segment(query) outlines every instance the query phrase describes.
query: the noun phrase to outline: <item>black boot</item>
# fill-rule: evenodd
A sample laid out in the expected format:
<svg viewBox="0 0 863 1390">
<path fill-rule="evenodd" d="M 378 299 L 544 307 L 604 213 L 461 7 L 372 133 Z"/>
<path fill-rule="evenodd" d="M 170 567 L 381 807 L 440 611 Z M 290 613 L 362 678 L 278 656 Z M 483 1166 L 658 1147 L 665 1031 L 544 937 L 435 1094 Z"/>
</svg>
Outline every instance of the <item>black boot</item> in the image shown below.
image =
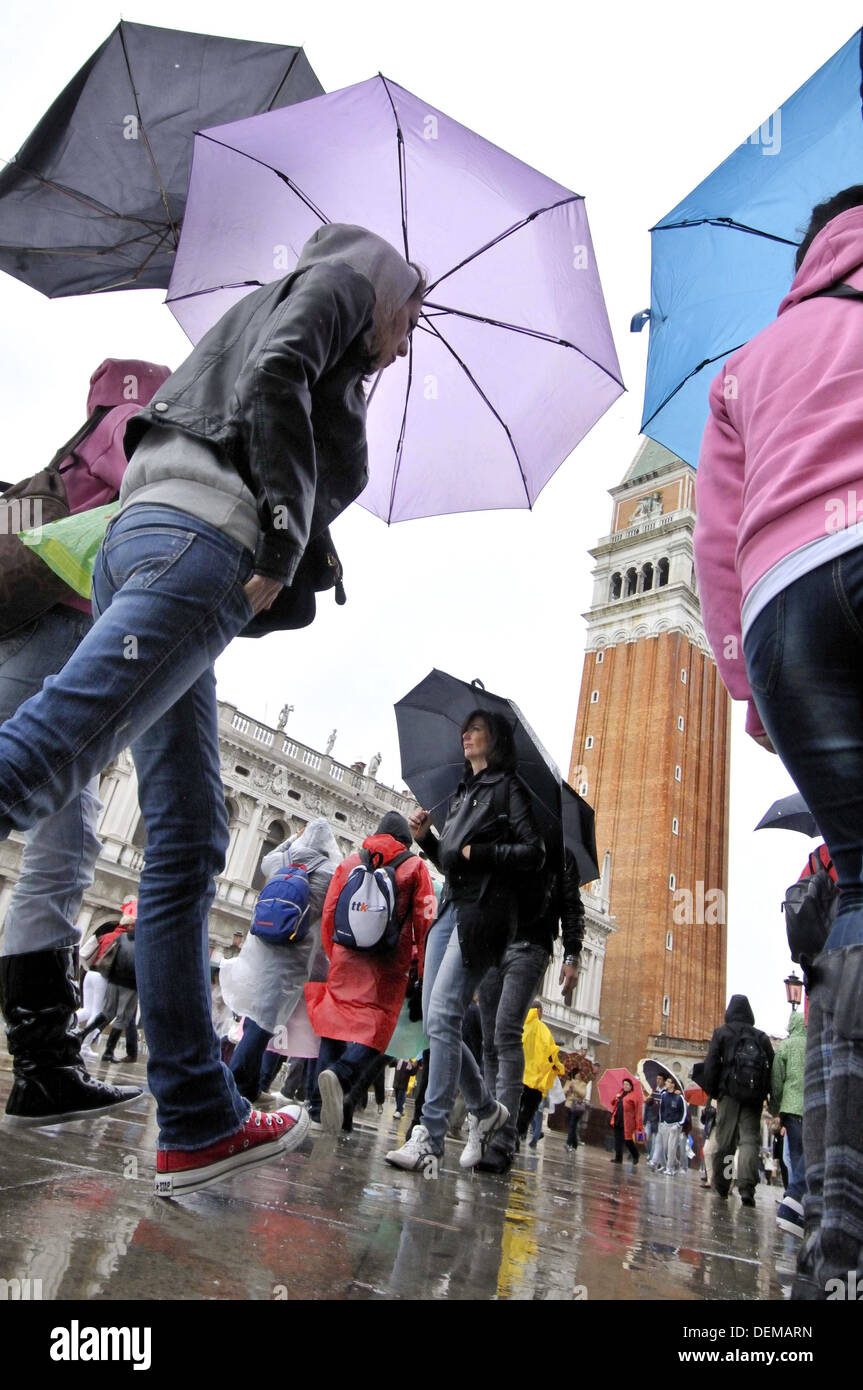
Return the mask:
<svg viewBox="0 0 863 1390">
<path fill-rule="evenodd" d="M 116 1063 L 118 1060 L 115 1054 L 115 1048 L 123 1034 L 121 1029 L 115 1029 L 113 1028 L 109 1031 L 106 1045 L 102 1055 L 102 1060 Z"/>
<path fill-rule="evenodd" d="M 8 1049 L 13 1059 L 14 1082 L 6 1106 L 5 1125 L 22 1127 L 45 1125 L 79 1119 L 114 1108 L 141 1095 L 139 1087 L 113 1087 L 89 1078 L 80 1058 L 80 1040 L 74 1028 L 74 1013 L 80 1002 L 77 948 L 65 948 L 0 957 L 0 1006 L 6 1021 Z"/>
</svg>

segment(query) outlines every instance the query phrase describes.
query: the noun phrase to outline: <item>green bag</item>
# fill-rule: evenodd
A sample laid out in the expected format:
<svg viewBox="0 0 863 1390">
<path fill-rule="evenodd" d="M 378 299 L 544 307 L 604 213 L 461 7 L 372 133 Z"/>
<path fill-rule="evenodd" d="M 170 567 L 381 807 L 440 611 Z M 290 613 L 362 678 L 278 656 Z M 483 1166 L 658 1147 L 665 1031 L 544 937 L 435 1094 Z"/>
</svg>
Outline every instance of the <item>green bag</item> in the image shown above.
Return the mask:
<svg viewBox="0 0 863 1390">
<path fill-rule="evenodd" d="M 95 560 L 109 522 L 119 512 L 119 501 L 63 518 L 38 528 L 19 533 L 18 539 L 39 556 L 42 561 L 80 597 L 90 599 Z"/>
</svg>

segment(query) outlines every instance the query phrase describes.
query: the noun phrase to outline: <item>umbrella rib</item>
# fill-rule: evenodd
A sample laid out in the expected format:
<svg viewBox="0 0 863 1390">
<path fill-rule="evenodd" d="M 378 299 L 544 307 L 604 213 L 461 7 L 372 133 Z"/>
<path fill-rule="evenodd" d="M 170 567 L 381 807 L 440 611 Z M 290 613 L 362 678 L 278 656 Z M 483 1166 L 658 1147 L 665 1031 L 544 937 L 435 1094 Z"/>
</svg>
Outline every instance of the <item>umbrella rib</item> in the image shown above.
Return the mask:
<svg viewBox="0 0 863 1390">
<path fill-rule="evenodd" d="M 410 340 L 408 358 L 408 378 L 405 395 L 400 431 L 396 449 L 396 453 L 388 507 L 387 524 L 391 524 L 396 489 L 403 455 L 407 415 L 412 380 L 413 364 L 413 346 Z"/>
<path fill-rule="evenodd" d="M 583 201 L 582 195 L 573 194 L 552 204 L 534 211 L 504 231 L 458 263 L 429 285 L 427 292 L 432 291 L 447 278 L 519 230 L 538 217 L 547 212 L 576 201 Z"/>
<path fill-rule="evenodd" d="M 485 402 L 491 412 L 505 432 L 516 461 L 527 501 L 528 510 L 533 508 L 522 463 L 510 430 L 463 360 L 436 326 L 430 324 L 430 331 L 440 340 L 462 369 L 474 388 Z"/>
<path fill-rule="evenodd" d="M 724 217 L 707 217 L 687 220 L 676 223 L 668 223 L 656 226 L 650 230 L 654 232 L 673 229 L 683 229 L 703 225 L 711 225 L 725 227 L 758 236 L 791 246 L 799 246 L 798 242 L 784 237 L 742 224 L 731 218 Z"/>
<path fill-rule="evenodd" d="M 49 189 L 80 203 L 85 207 L 97 211 L 100 215 L 110 218 L 139 224 L 149 230 L 158 230 L 162 224 L 139 216 L 121 212 L 104 205 L 94 198 L 56 182 L 35 170 L 31 170 L 16 160 L 7 161 L 7 169 L 15 168 Z"/>
<path fill-rule="evenodd" d="M 410 261 L 407 218 L 406 159 L 404 138 L 395 104 L 386 79 L 380 72 L 379 74 L 391 106 L 396 126 L 398 153 L 399 185 L 400 191 L 400 206 L 405 260 Z"/>
<path fill-rule="evenodd" d="M 329 225 L 330 220 L 298 186 L 286 175 L 267 162 L 257 157 L 213 137 L 206 132 L 198 132 L 198 137 L 209 141 L 255 163 L 268 170 L 285 183 L 289 188 L 321 221 L 325 225 Z"/>
<path fill-rule="evenodd" d="M 746 343 L 741 343 L 732 348 L 723 351 L 711 358 L 705 359 L 690 371 L 666 397 L 646 421 L 642 422 L 641 428 L 642 432 L 683 387 L 687 382 L 705 367 L 723 359 L 740 349 Z"/>
<path fill-rule="evenodd" d="M 625 390 L 623 382 L 608 369 L 576 345 L 555 335 L 464 311 L 453 307 L 430 303 L 423 306 L 435 309 L 441 315 L 450 314 L 532 337 L 574 350 L 606 374 Z"/>
<path fill-rule="evenodd" d="M 128 75 L 140 132 L 143 136 L 145 146 L 157 183 L 160 195 L 176 248 L 179 241 L 179 231 L 170 211 L 167 194 L 147 133 L 143 117 L 142 117 L 124 33 L 124 25 L 125 21 L 121 20 L 118 26 L 120 41 Z"/>
<path fill-rule="evenodd" d="M 302 49 L 298 47 L 293 54 L 286 70 L 266 108 L 267 113 L 272 111 L 275 103 L 289 78 L 293 67 L 297 60 Z"/>
</svg>

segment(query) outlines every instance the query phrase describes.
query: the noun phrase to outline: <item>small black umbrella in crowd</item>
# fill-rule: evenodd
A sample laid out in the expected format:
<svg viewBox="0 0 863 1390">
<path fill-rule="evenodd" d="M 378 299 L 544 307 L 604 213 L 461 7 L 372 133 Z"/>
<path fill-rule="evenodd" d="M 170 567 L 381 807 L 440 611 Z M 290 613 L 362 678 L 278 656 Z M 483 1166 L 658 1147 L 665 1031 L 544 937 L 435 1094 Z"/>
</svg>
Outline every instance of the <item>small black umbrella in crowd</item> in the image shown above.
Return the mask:
<svg viewBox="0 0 863 1390">
<path fill-rule="evenodd" d="M 432 824 L 441 829 L 448 803 L 464 771 L 460 734 L 462 722 L 477 707 L 502 714 L 513 727 L 519 775 L 531 794 L 533 812 L 550 857 L 560 858 L 560 848 L 564 842 L 576 856 L 582 884 L 598 878 L 592 809 L 564 782 L 557 767 L 514 702 L 485 690 L 480 681 L 464 682 L 436 669 L 395 705 L 404 780 L 422 807 L 432 812 Z"/>
<path fill-rule="evenodd" d="M 106 290 L 167 287 L 184 214 L 195 130 L 270 111 L 324 92 L 301 48 L 233 40 L 122 21 L 59 95 L 0 177 L 0 268 L 52 298 Z"/>
<path fill-rule="evenodd" d="M 781 828 L 800 832 L 811 837 L 820 836 L 820 831 L 813 815 L 800 794 L 796 793 L 775 801 L 754 829 Z"/>
</svg>

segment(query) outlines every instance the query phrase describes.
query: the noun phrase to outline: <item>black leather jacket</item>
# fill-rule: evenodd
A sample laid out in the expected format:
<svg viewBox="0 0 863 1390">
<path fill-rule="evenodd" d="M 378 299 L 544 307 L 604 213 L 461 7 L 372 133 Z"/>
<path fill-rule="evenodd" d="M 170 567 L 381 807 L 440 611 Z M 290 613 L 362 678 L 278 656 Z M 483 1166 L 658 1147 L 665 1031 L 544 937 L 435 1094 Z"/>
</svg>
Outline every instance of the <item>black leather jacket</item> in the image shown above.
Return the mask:
<svg viewBox="0 0 863 1390">
<path fill-rule="evenodd" d="M 316 537 L 360 494 L 367 480 L 366 409 L 362 378 L 368 367 L 363 339 L 372 327 L 376 294 L 369 280 L 346 264 L 319 264 L 290 275 L 244 297 L 219 320 L 146 407 L 128 425 L 124 441 L 129 457 L 148 427 L 165 423 L 205 440 L 219 448 L 255 496 L 262 533 L 255 557 L 255 572 L 290 584 L 310 539 Z"/>
<path fill-rule="evenodd" d="M 439 841 L 430 832 L 421 843 L 430 860 L 447 876 L 440 908 L 451 902 L 457 909 L 459 937 L 465 962 L 479 966 L 499 959 L 517 927 L 518 902 L 517 889 L 518 875 L 541 869 L 545 852 L 543 840 L 534 822 L 528 793 L 515 774 L 488 768 L 462 782 L 451 800 Z M 470 845 L 470 859 L 461 856 L 461 849 Z"/>
</svg>

